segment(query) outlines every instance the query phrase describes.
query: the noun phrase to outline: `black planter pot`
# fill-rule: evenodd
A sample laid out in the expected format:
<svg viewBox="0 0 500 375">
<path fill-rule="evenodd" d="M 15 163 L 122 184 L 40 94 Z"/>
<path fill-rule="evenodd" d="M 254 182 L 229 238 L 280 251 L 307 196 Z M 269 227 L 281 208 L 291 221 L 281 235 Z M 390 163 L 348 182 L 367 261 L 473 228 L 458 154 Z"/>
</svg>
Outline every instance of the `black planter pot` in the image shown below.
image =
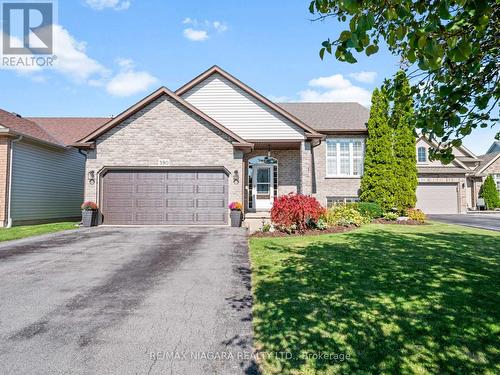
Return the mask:
<svg viewBox="0 0 500 375">
<path fill-rule="evenodd" d="M 97 211 L 95 210 L 82 210 L 82 223 L 83 227 L 92 227 L 97 225 Z"/>
<path fill-rule="evenodd" d="M 242 221 L 242 212 L 238 210 L 231 210 L 230 215 L 231 223 L 231 227 L 241 227 Z"/>
</svg>

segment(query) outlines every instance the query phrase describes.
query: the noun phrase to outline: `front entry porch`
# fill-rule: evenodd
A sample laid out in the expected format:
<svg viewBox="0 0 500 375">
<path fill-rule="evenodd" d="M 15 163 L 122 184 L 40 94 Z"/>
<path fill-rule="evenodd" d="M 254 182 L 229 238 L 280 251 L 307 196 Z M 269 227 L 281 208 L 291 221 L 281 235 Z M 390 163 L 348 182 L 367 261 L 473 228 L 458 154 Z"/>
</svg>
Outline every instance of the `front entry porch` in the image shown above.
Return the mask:
<svg viewBox="0 0 500 375">
<path fill-rule="evenodd" d="M 293 193 L 308 193 L 307 183 L 311 168 L 309 143 L 304 142 L 289 142 L 255 143 L 255 149 L 250 153 L 245 155 L 244 162 L 245 181 L 244 208 L 245 216 L 244 225 L 252 232 L 261 228 L 263 224 L 270 222 L 270 211 L 274 201 L 278 196 Z"/>
</svg>

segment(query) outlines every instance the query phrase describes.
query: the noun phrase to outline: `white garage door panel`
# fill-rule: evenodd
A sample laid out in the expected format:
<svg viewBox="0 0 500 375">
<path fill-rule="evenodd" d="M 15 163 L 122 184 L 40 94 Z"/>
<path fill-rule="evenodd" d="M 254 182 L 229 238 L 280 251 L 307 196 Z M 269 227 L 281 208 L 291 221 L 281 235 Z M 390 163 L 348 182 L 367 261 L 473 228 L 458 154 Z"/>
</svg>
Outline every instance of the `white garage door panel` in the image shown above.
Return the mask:
<svg viewBox="0 0 500 375">
<path fill-rule="evenodd" d="M 458 199 L 457 184 L 455 183 L 446 184 L 440 183 L 423 183 L 418 185 L 417 190 L 417 200 L 416 207 L 420 209 L 427 214 L 454 214 L 458 213 Z"/>
</svg>

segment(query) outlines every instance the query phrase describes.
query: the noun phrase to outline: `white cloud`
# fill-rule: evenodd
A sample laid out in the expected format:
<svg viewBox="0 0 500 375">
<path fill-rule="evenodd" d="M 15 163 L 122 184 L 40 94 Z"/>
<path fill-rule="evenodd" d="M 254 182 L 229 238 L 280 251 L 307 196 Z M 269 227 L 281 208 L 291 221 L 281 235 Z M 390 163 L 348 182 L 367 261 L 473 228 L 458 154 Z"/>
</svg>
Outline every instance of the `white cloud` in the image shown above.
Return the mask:
<svg viewBox="0 0 500 375">
<path fill-rule="evenodd" d="M 209 38 L 208 33 L 207 31 L 203 30 L 196 30 L 191 28 L 188 28 L 184 29 L 183 34 L 186 38 L 192 41 L 203 41 Z"/>
<path fill-rule="evenodd" d="M 214 21 L 212 24 L 215 30 L 222 33 L 223 32 L 227 31 L 227 25 L 219 21 Z"/>
<path fill-rule="evenodd" d="M 96 10 L 102 10 L 108 8 L 110 8 L 116 10 L 126 10 L 130 7 L 131 3 L 131 1 L 127 0 L 86 0 L 87 5 Z"/>
<path fill-rule="evenodd" d="M 42 68 L 36 65 L 10 67 L 9 69 L 36 82 L 47 82 L 50 77 L 47 73 L 52 72 L 59 74 L 71 81 L 78 84 L 85 84 L 94 87 L 101 88 L 105 88 L 108 93 L 118 96 L 126 96 L 133 95 L 146 90 L 159 80 L 146 71 L 136 71 L 132 59 L 119 59 L 117 62 L 119 67 L 118 72 L 113 75 L 113 71 L 88 55 L 86 50 L 87 44 L 74 38 L 66 29 L 59 25 L 54 25 L 53 31 L 54 53 L 56 57 L 51 68 Z M 1 51 L 2 36 L 0 32 L 0 49 Z"/>
<path fill-rule="evenodd" d="M 10 67 L 4 67 L 4 68 L 13 70 L 20 74 L 27 75 L 37 81 L 41 81 L 40 77 L 35 75 L 50 70 L 55 71 L 62 74 L 71 80 L 79 83 L 86 82 L 91 79 L 101 78 L 105 76 L 110 72 L 101 64 L 87 55 L 86 51 L 87 43 L 76 40 L 63 26 L 55 24 L 53 27 L 53 49 L 55 58 L 52 63 L 51 67 L 41 67 L 35 64 L 27 65 L 17 65 Z M 0 39 L 0 49 L 1 47 L 1 38 Z"/>
<path fill-rule="evenodd" d="M 120 72 L 111 79 L 106 85 L 106 91 L 110 94 L 116 96 L 128 96 L 137 94 L 150 88 L 154 84 L 158 82 L 157 78 L 156 78 L 146 71 L 136 71 L 133 61 L 130 59 L 119 59 L 118 64 L 120 68 Z"/>
<path fill-rule="evenodd" d="M 321 77 L 313 79 L 309 81 L 309 86 L 322 88 L 329 89 L 342 89 L 347 88 L 351 86 L 351 82 L 343 77 L 342 74 L 336 74 L 331 76 L 325 77 Z"/>
<path fill-rule="evenodd" d="M 183 36 L 192 41 L 204 41 L 210 38 L 211 34 L 215 32 L 222 33 L 228 30 L 228 26 L 224 22 L 218 21 L 211 21 L 207 20 L 201 21 L 187 17 L 182 21 L 182 25 L 189 25 L 192 27 L 188 27 L 183 30 Z"/>
<path fill-rule="evenodd" d="M 374 82 L 377 75 L 377 73 L 372 71 L 360 71 L 362 72 L 358 72 L 349 74 L 349 78 L 350 77 L 359 82 L 364 83 L 372 83 Z"/>
<path fill-rule="evenodd" d="M 86 52 L 87 43 L 78 41 L 65 29 L 59 25 L 54 25 L 54 52 L 57 58 L 54 62 L 54 69 L 63 74 L 72 80 L 79 82 L 85 82 L 92 78 L 99 77 L 101 78 L 109 74 L 109 71 L 97 61 L 89 57 Z"/>
<path fill-rule="evenodd" d="M 315 78 L 309 81 L 309 86 L 312 87 L 299 92 L 299 101 L 306 102 L 357 102 L 365 106 L 370 106 L 371 100 L 371 91 L 365 89 L 361 87 L 353 85 L 350 80 L 346 79 L 342 74 L 336 74 L 331 76 Z"/>
</svg>

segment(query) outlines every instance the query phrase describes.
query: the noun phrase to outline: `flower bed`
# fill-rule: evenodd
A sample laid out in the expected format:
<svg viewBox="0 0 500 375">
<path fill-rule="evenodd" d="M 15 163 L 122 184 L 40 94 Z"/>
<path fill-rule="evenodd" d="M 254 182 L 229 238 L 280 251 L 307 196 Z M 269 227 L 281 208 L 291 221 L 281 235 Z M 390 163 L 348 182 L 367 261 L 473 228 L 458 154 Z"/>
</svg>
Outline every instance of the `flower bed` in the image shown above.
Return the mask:
<svg viewBox="0 0 500 375">
<path fill-rule="evenodd" d="M 405 225 L 427 225 L 428 223 L 421 221 L 414 220 L 410 219 L 406 220 L 388 220 L 384 218 L 380 218 L 372 221 L 372 223 L 377 224 L 384 224 Z"/>
<path fill-rule="evenodd" d="M 308 229 L 302 232 L 298 232 L 290 233 L 279 231 L 276 230 L 272 232 L 268 231 L 269 232 L 261 232 L 263 231 L 253 233 L 250 237 L 256 237 L 260 238 L 265 237 L 282 237 L 305 236 L 313 236 L 318 235 L 339 233 L 348 232 L 358 228 L 358 227 L 354 225 L 348 226 L 338 226 L 330 227 L 326 229 L 322 230 L 314 229 Z"/>
</svg>

